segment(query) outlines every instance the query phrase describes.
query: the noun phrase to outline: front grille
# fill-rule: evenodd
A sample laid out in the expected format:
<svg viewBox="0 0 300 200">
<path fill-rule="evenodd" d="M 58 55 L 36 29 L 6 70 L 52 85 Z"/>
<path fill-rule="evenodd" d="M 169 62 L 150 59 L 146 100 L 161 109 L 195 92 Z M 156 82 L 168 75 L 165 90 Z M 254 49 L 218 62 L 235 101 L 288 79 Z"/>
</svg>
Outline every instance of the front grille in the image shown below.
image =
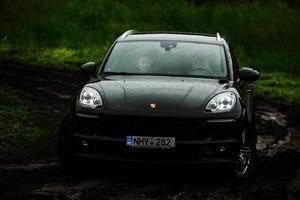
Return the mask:
<svg viewBox="0 0 300 200">
<path fill-rule="evenodd" d="M 235 128 L 235 123 L 231 122 L 212 124 L 208 124 L 204 120 L 196 118 L 186 118 L 164 117 L 156 117 L 134 116 L 112 116 L 106 115 L 99 118 L 76 117 L 78 121 L 74 124 L 77 125 L 77 129 L 80 134 L 89 135 L 96 135 L 107 136 L 113 138 L 124 138 L 128 135 L 148 136 L 175 137 L 179 140 L 204 139 L 208 137 L 213 137 L 219 139 L 223 139 L 224 135 L 227 138 L 231 138 Z"/>
</svg>

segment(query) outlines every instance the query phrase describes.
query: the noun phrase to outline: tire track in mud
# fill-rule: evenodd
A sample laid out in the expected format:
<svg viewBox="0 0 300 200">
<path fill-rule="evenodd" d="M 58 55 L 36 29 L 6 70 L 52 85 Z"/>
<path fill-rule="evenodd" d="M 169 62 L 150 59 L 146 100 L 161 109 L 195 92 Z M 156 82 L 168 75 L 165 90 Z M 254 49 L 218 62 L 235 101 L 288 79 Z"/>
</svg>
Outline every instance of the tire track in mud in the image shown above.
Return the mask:
<svg viewBox="0 0 300 200">
<path fill-rule="evenodd" d="M 67 111 L 72 96 L 88 78 L 78 73 L 62 72 L 57 71 L 10 64 L 0 64 L 0 85 L 7 85 L 15 88 L 23 94 L 25 100 L 31 102 L 33 111 L 40 119 L 40 125 L 51 132 L 47 137 L 46 151 L 41 151 L 37 156 L 43 159 L 16 164 L 10 163 L 0 165 L 0 199 L 146 199 L 262 199 L 286 199 L 289 195 L 287 189 L 287 185 L 295 170 L 300 168 L 300 138 L 299 125 L 294 124 L 295 118 L 299 117 L 299 108 L 282 107 L 259 99 L 257 113 L 257 124 L 256 128 L 258 133 L 258 161 L 255 176 L 246 182 L 238 183 L 225 176 L 219 168 L 176 166 L 155 166 L 127 165 L 95 163 L 93 169 L 85 169 L 84 173 L 75 176 L 64 172 L 56 158 L 50 158 L 56 155 L 55 149 L 56 139 L 59 124 L 62 118 Z M 93 171 L 87 174 L 86 171 Z M 141 174 L 138 172 L 148 172 Z"/>
</svg>

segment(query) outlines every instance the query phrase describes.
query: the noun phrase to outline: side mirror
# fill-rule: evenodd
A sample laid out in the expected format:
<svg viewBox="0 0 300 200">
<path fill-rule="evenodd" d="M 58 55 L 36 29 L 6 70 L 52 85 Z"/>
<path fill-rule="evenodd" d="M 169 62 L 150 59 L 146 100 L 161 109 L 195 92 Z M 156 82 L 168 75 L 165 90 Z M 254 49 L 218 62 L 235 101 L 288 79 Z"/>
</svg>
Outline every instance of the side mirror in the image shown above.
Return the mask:
<svg viewBox="0 0 300 200">
<path fill-rule="evenodd" d="M 248 82 L 253 82 L 259 79 L 259 72 L 251 68 L 247 68 L 245 67 L 239 70 L 239 76 L 241 80 L 250 81 Z"/>
<path fill-rule="evenodd" d="M 96 71 L 96 64 L 93 62 L 89 62 L 84 64 L 80 67 L 80 68 L 83 73 L 91 75 L 94 75 Z"/>
</svg>

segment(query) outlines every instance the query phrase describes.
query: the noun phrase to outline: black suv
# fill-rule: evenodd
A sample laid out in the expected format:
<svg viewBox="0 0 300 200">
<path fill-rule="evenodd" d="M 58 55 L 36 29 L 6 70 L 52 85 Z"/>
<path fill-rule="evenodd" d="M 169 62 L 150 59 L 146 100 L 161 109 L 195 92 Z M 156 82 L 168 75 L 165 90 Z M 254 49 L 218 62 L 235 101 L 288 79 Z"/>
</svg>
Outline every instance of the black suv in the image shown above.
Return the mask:
<svg viewBox="0 0 300 200">
<path fill-rule="evenodd" d="M 94 76 L 91 80 L 83 86 L 74 98 L 70 112 L 63 121 L 60 131 L 59 142 L 59 151 L 62 162 L 71 168 L 78 158 L 89 158 L 106 160 L 171 163 L 229 163 L 235 173 L 238 177 L 248 177 L 253 168 L 256 151 L 256 136 L 254 132 L 253 82 L 259 78 L 258 72 L 249 68 L 239 69 L 238 63 L 226 40 L 218 34 L 212 35 L 193 33 L 163 32 L 139 32 L 130 30 L 126 32 L 117 39 L 107 53 L 97 71 L 94 62 L 87 63 L 81 66 L 81 71 Z"/>
</svg>

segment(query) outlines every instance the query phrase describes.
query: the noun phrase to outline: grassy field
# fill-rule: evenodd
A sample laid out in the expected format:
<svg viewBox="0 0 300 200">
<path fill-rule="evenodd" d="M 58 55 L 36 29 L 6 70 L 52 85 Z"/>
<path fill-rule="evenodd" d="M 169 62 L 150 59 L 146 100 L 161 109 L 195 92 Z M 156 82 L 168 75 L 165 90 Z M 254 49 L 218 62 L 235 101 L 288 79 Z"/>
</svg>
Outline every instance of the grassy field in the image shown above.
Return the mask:
<svg viewBox="0 0 300 200">
<path fill-rule="evenodd" d="M 300 79 L 298 75 L 291 74 L 287 73 L 277 72 L 261 72 L 261 76 L 260 80 L 256 82 L 255 87 L 255 91 L 266 99 L 271 101 L 275 101 L 277 103 L 287 104 L 300 105 Z"/>
<path fill-rule="evenodd" d="M 33 147 L 39 140 L 41 134 L 41 130 L 35 125 L 34 120 L 31 115 L 26 106 L 19 97 L 13 89 L 5 86 L 1 86 L 0 89 L 0 147 L 0 164 L 2 161 L 19 160 L 23 160 L 30 156 L 30 152 L 34 151 Z"/>
<path fill-rule="evenodd" d="M 10 1 L 2 0 L 0 4 L 0 12 L 2 16 L 0 20 L 1 60 L 15 60 L 21 62 L 52 67 L 67 68 L 77 64 L 92 60 L 99 60 L 113 40 L 127 29 L 150 30 L 187 31 L 214 33 L 219 32 L 229 38 L 237 53 L 241 65 L 254 67 L 261 70 L 268 71 L 300 72 L 299 68 L 300 58 L 299 54 L 300 36 L 300 11 L 289 7 L 279 1 L 271 1 L 267 3 L 253 2 L 255 3 L 217 4 L 205 4 L 197 6 L 182 0 L 168 1 L 142 1 L 137 2 L 132 0 L 122 1 L 88 0 L 84 1 L 74 0 L 57 1 L 43 0 L 29 0 L 25 1 L 19 0 Z"/>
<path fill-rule="evenodd" d="M 270 1 L 253 1 L 246 3 L 242 1 L 235 3 L 208 3 L 200 5 L 193 4 L 189 1 L 180 0 L 150 1 L 142 0 L 138 2 L 131 0 L 122 1 L 116 0 L 109 1 L 105 0 L 66 0 L 62 1 L 54 0 L 16 0 L 12 1 L 2 0 L 0 4 L 0 62 L 13 62 L 70 71 L 77 70 L 79 65 L 88 61 L 95 61 L 99 63 L 108 48 L 115 38 L 128 29 L 135 29 L 143 31 L 163 30 L 174 31 L 183 31 L 215 33 L 219 32 L 227 37 L 235 50 L 241 66 L 252 67 L 261 71 L 263 78 L 257 88 L 258 93 L 266 95 L 270 98 L 284 99 L 291 103 L 300 103 L 300 94 L 294 84 L 299 83 L 300 69 L 299 65 L 300 61 L 299 49 L 300 43 L 300 10 L 292 8 L 278 0 Z M 290 85 L 295 91 L 290 98 L 284 96 L 290 92 Z M 292 79 L 288 74 L 293 74 Z M 274 87 L 274 81 L 276 86 L 279 90 Z"/>
</svg>

